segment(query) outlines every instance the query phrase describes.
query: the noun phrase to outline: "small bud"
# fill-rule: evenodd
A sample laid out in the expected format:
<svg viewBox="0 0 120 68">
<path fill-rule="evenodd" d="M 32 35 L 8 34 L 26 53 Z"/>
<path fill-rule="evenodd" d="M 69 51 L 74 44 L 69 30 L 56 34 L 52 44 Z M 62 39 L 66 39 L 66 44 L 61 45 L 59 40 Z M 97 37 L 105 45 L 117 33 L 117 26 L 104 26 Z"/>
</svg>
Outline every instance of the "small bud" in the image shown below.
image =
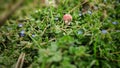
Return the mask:
<svg viewBox="0 0 120 68">
<path fill-rule="evenodd" d="M 104 34 L 108 33 L 107 32 L 107 30 L 103 29 L 101 32 Z"/>
</svg>

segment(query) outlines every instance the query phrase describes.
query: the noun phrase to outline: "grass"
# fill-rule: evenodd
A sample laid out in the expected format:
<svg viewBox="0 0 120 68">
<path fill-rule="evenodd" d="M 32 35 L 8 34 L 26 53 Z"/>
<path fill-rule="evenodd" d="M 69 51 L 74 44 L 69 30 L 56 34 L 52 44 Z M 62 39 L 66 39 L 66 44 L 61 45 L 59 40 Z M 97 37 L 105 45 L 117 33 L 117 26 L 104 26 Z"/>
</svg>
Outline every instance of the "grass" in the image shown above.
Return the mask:
<svg viewBox="0 0 120 68">
<path fill-rule="evenodd" d="M 84 14 L 81 10 L 86 8 L 87 6 L 80 4 L 83 2 L 80 0 L 63 0 L 65 1 L 61 2 L 58 8 L 50 7 L 39 7 L 39 5 L 36 5 L 31 7 L 31 1 L 30 4 L 25 4 L 29 2 L 25 2 L 24 7 L 19 10 L 8 20 L 7 20 L 5 25 L 1 27 L 0 28 L 0 68 L 6 68 L 10 67 L 13 68 L 17 62 L 18 58 L 21 53 L 25 53 L 25 58 L 23 66 L 23 68 L 29 67 L 27 68 L 119 68 L 120 66 L 120 54 L 119 56 L 120 50 L 120 46 L 119 48 L 120 42 L 120 19 L 119 21 L 120 13 L 119 15 L 120 11 L 119 9 L 120 5 L 119 1 L 110 1 L 112 0 L 102 1 L 88 1 L 88 5 L 89 4 L 93 5 L 96 9 L 88 8 Z M 67 13 L 69 13 L 72 15 L 73 19 L 70 26 L 65 25 L 63 20 L 62 19 L 63 15 Z"/>
</svg>

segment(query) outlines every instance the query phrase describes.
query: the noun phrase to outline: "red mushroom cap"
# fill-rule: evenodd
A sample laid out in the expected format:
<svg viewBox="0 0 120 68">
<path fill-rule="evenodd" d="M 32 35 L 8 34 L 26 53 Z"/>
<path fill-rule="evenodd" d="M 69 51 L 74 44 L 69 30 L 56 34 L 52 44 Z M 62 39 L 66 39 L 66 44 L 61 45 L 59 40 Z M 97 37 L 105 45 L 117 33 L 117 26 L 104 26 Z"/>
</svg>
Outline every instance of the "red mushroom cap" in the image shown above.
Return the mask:
<svg viewBox="0 0 120 68">
<path fill-rule="evenodd" d="M 63 16 L 63 20 L 66 22 L 64 23 L 69 25 L 72 20 L 72 16 L 70 14 L 66 14 Z"/>
</svg>

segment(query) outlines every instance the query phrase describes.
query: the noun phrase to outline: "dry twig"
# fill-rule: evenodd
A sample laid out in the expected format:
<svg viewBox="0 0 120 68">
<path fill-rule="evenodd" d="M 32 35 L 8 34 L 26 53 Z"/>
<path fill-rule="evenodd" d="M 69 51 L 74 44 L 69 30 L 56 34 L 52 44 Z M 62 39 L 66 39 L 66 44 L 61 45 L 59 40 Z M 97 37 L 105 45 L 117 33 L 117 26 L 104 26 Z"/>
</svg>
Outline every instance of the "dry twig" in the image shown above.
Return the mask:
<svg viewBox="0 0 120 68">
<path fill-rule="evenodd" d="M 15 68 L 22 68 L 23 66 L 25 55 L 25 53 L 21 53 L 16 64 Z"/>
</svg>

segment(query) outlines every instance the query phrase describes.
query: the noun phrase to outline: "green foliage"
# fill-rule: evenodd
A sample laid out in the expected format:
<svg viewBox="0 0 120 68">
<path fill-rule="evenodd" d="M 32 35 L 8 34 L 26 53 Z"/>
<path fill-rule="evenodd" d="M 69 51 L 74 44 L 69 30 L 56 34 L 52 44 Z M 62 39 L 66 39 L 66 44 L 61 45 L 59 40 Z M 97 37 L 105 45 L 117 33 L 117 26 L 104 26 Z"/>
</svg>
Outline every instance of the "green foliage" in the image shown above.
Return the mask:
<svg viewBox="0 0 120 68">
<path fill-rule="evenodd" d="M 58 7 L 56 8 L 50 6 L 48 7 L 40 7 L 40 5 L 39 4 L 34 7 L 35 8 L 31 7 L 33 0 L 27 1 L 29 0 L 26 0 L 24 6 L 24 7 L 19 10 L 8 20 L 7 20 L 5 25 L 1 27 L 0 28 L 0 68 L 6 68 L 10 67 L 13 68 L 16 63 L 19 56 L 22 51 L 26 54 L 24 63 L 23 68 L 29 67 L 30 68 L 119 68 L 120 66 L 120 54 L 119 56 L 120 50 L 120 46 L 119 48 L 120 40 L 120 31 L 119 8 L 120 4 L 119 1 L 105 0 L 101 1 L 97 1 L 91 0 L 87 2 L 91 4 L 97 8 L 95 9 L 91 8 L 85 11 L 88 11 L 84 13 L 82 11 L 83 6 L 76 7 L 76 5 L 80 4 L 85 0 L 65 0 L 61 1 Z M 75 8 L 70 14 L 72 15 L 73 19 L 70 25 L 65 25 L 63 19 L 62 21 L 63 14 L 67 13 L 73 9 L 74 8 Z M 104 10 L 106 10 L 106 13 L 104 13 Z M 106 17 L 104 16 L 107 15 Z"/>
</svg>

